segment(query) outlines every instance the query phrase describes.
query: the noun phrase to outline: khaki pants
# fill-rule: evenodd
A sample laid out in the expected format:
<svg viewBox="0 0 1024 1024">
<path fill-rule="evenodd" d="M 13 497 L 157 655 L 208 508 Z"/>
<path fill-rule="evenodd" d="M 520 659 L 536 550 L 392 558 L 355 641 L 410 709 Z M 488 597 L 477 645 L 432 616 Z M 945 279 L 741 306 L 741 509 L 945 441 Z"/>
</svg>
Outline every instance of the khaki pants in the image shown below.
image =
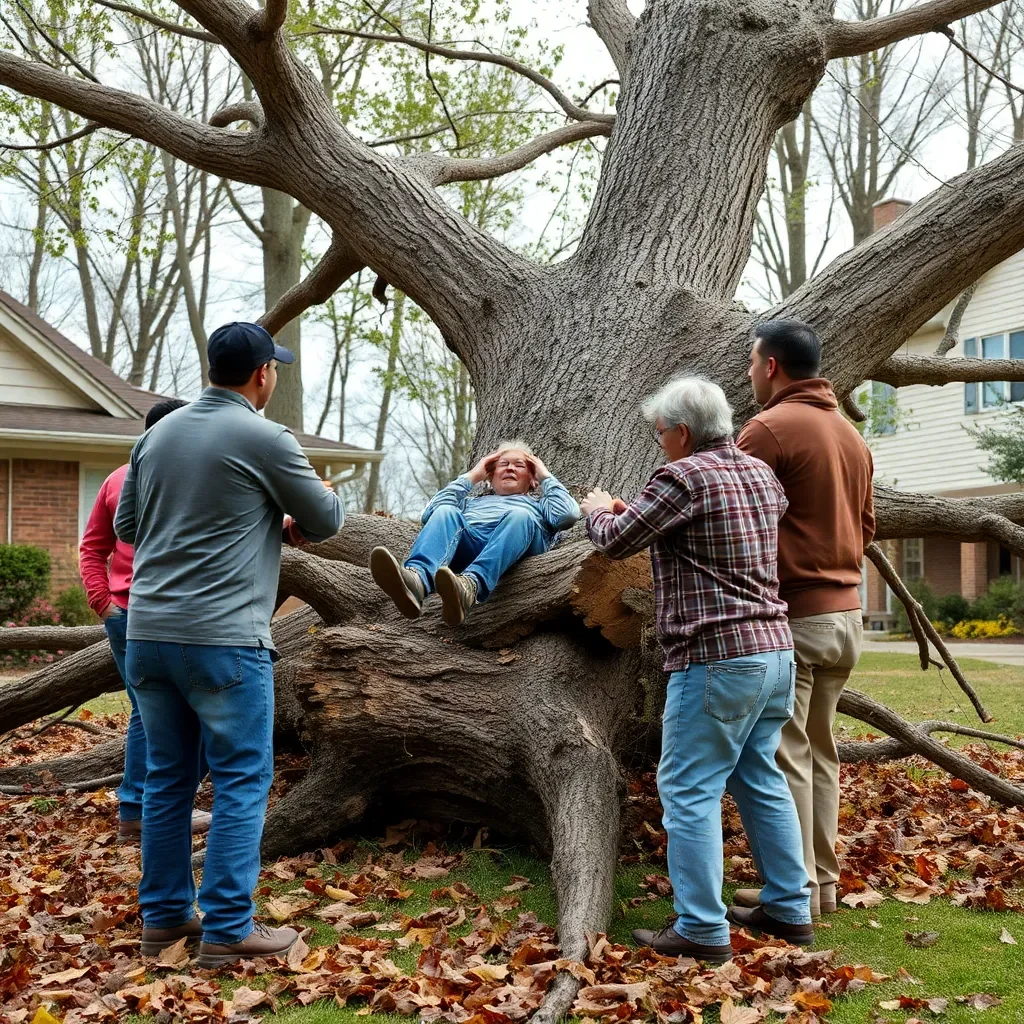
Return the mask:
<svg viewBox="0 0 1024 1024">
<path fill-rule="evenodd" d="M 847 681 L 858 660 L 862 643 L 862 614 L 860 609 L 790 619 L 797 670 L 793 718 L 783 727 L 777 762 L 785 773 L 797 808 L 803 840 L 804 854 L 811 890 L 811 911 L 817 916 L 821 902 L 833 902 L 840 869 L 835 850 L 838 828 L 839 788 L 839 763 L 833 731 L 837 703 Z"/>
</svg>

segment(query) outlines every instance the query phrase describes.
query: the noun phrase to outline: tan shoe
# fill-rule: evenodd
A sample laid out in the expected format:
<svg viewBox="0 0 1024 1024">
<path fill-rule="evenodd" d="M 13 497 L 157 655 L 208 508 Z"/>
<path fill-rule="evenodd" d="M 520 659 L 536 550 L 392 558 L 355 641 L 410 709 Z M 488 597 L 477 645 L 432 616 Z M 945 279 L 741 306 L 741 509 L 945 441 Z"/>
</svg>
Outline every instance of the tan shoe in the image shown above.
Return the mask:
<svg viewBox="0 0 1024 1024">
<path fill-rule="evenodd" d="M 137 818 L 132 820 L 120 820 L 117 838 L 117 844 L 140 843 L 142 834 L 142 820 Z M 191 818 L 191 829 L 194 836 L 208 832 L 212 821 L 212 816 L 209 812 L 201 811 L 194 811 Z"/>
<path fill-rule="evenodd" d="M 760 889 L 744 888 L 736 891 L 733 897 L 733 905 L 746 908 L 756 908 L 760 906 Z"/>
<path fill-rule="evenodd" d="M 199 945 L 202 932 L 202 925 L 199 916 L 195 916 L 180 926 L 169 928 L 153 928 L 143 927 L 140 946 L 140 951 L 143 956 L 152 957 L 158 956 L 162 950 L 174 945 L 183 937 L 188 940 L 186 944 L 187 948 L 193 949 Z"/>
<path fill-rule="evenodd" d="M 299 938 L 299 933 L 289 928 L 270 928 L 258 921 L 249 935 L 240 942 L 232 944 L 201 943 L 197 965 L 203 969 L 213 969 L 245 959 L 261 957 L 285 956 Z"/>
<path fill-rule="evenodd" d="M 477 584 L 475 578 L 469 575 L 456 575 L 447 567 L 440 567 L 435 574 L 435 587 L 442 601 L 442 617 L 446 624 L 453 627 L 461 625 L 470 609 L 475 605 L 477 598 Z"/>
<path fill-rule="evenodd" d="M 410 619 L 417 619 L 422 613 L 422 606 L 426 596 L 426 590 L 419 574 L 415 571 L 402 566 L 386 547 L 376 547 L 370 552 L 369 567 L 372 577 L 377 584 L 392 601 L 403 616 Z"/>
<path fill-rule="evenodd" d="M 751 909 L 760 907 L 760 889 L 738 889 L 733 898 L 733 904 L 740 907 Z M 819 904 L 815 905 L 812 900 L 811 908 L 812 918 L 816 919 L 825 914 L 833 914 L 837 912 L 837 904 L 835 898 L 835 891 L 833 886 L 831 900 L 828 899 L 825 890 L 821 889 Z"/>
</svg>

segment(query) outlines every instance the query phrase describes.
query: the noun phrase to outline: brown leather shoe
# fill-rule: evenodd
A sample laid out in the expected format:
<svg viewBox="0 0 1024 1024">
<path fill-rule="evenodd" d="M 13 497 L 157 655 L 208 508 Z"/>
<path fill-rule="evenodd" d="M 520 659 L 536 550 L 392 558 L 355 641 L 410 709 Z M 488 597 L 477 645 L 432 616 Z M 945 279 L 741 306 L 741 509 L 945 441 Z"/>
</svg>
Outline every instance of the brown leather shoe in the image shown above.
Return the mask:
<svg viewBox="0 0 1024 1024">
<path fill-rule="evenodd" d="M 386 547 L 378 546 L 370 552 L 369 566 L 372 577 L 377 584 L 392 601 L 403 616 L 410 619 L 417 619 L 422 613 L 422 606 L 427 594 L 422 579 L 418 573 L 401 565 Z"/>
<path fill-rule="evenodd" d="M 677 932 L 671 922 L 660 931 L 640 929 L 633 930 L 632 935 L 638 946 L 651 948 L 660 954 L 668 956 L 688 956 L 694 959 L 719 964 L 726 963 L 732 959 L 733 953 L 731 945 L 704 945 L 691 942 Z"/>
<path fill-rule="evenodd" d="M 261 923 L 255 923 L 253 931 L 242 941 L 231 945 L 201 942 L 197 964 L 201 969 L 213 969 L 244 959 L 259 957 L 285 956 L 290 949 L 299 938 L 299 933 L 289 928 L 276 928 L 272 929 Z"/>
<path fill-rule="evenodd" d="M 171 928 L 153 928 L 143 927 L 140 947 L 140 951 L 143 956 L 152 957 L 158 956 L 162 950 L 173 945 L 183 937 L 188 940 L 186 944 L 187 948 L 192 949 L 199 945 L 202 932 L 202 925 L 199 916 L 195 916 L 188 921 L 181 925 Z"/>
<path fill-rule="evenodd" d="M 809 946 L 814 944 L 815 935 L 813 925 L 809 922 L 805 924 L 792 924 L 776 920 L 760 906 L 751 909 L 732 905 L 727 912 L 728 920 L 738 927 L 746 928 L 755 934 L 767 934 L 796 945 Z"/>
<path fill-rule="evenodd" d="M 142 820 L 137 818 L 132 820 L 120 820 L 117 838 L 117 844 L 136 843 L 141 842 L 142 830 Z M 212 822 L 212 816 L 209 812 L 201 811 L 194 811 L 191 818 L 191 828 L 193 835 L 205 834 L 209 829 Z"/>
<path fill-rule="evenodd" d="M 447 566 L 437 569 L 434 580 L 436 590 L 442 601 L 442 617 L 446 624 L 453 627 L 461 625 L 470 609 L 475 605 L 477 597 L 477 584 L 474 577 L 467 575 L 456 575 Z"/>
<path fill-rule="evenodd" d="M 755 908 L 760 906 L 761 889 L 740 889 L 735 892 L 733 899 L 733 905 L 745 908 Z M 817 919 L 820 915 L 837 913 L 837 904 L 835 898 L 835 891 L 833 886 L 831 901 L 825 895 L 820 898 L 818 907 L 811 906 L 812 919 Z"/>
</svg>

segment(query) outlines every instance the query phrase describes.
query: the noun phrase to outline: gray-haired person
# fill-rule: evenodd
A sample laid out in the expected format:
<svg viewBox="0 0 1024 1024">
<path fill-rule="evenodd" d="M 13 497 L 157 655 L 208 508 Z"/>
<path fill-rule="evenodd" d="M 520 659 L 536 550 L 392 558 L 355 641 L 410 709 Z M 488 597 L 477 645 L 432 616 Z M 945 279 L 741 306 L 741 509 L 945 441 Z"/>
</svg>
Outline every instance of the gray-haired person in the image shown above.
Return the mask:
<svg viewBox="0 0 1024 1024">
<path fill-rule="evenodd" d="M 479 460 L 473 468 L 436 493 L 422 513 L 423 526 L 406 561 L 401 565 L 385 546 L 372 550 L 369 565 L 374 579 L 408 619 L 420 616 L 424 599 L 436 589 L 441 598 L 444 621 L 453 626 L 461 624 L 473 604 L 486 600 L 504 573 L 524 556 L 542 553 L 550 548 L 556 533 L 574 525 L 580 518 L 579 505 L 524 441 L 509 441 Z M 488 480 L 492 491 L 479 497 L 470 497 L 474 486 Z M 536 499 L 529 492 L 539 486 L 541 495 Z"/>
<path fill-rule="evenodd" d="M 635 940 L 660 952 L 723 963 L 732 957 L 728 920 L 802 944 L 814 942 L 798 818 L 786 781 L 775 761 L 781 730 L 792 713 L 794 676 L 792 644 L 776 573 L 778 523 L 788 503 L 769 467 L 741 452 L 732 441 L 732 412 L 720 387 L 699 377 L 673 379 L 643 407 L 668 462 L 656 471 L 638 497 L 628 505 L 602 490 L 592 491 L 582 505 L 591 542 L 613 559 L 651 549 L 659 637 L 669 672 L 658 779 L 668 841 L 668 863 L 678 917 L 659 931 L 636 930 Z M 758 910 L 727 909 L 722 901 L 723 870 L 721 800 L 727 789 L 736 800 L 758 869 L 765 881 Z"/>
</svg>

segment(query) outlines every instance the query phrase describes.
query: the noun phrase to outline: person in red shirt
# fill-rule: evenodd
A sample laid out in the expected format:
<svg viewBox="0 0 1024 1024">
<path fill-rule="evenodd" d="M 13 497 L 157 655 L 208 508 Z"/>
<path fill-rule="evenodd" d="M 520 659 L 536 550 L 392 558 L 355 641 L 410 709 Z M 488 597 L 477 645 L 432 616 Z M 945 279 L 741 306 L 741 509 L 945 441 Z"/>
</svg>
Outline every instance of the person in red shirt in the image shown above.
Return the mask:
<svg viewBox="0 0 1024 1024">
<path fill-rule="evenodd" d="M 116 539 L 113 524 L 122 486 L 128 468 L 125 464 L 109 475 L 101 486 L 84 532 L 80 547 L 80 572 L 90 606 L 102 620 L 119 673 L 125 681 L 127 613 L 133 570 L 133 548 Z M 126 739 L 124 775 L 119 790 L 119 842 L 139 842 L 142 830 L 142 802 L 146 772 L 146 738 L 132 688 L 126 688 L 132 706 Z M 179 399 L 171 399 L 152 406 L 146 417 L 145 424 L 147 430 L 164 417 L 187 403 Z M 193 832 L 204 832 L 210 827 L 211 815 L 197 810 L 193 815 Z M 205 762 L 201 760 L 200 777 L 207 775 Z"/>
</svg>

